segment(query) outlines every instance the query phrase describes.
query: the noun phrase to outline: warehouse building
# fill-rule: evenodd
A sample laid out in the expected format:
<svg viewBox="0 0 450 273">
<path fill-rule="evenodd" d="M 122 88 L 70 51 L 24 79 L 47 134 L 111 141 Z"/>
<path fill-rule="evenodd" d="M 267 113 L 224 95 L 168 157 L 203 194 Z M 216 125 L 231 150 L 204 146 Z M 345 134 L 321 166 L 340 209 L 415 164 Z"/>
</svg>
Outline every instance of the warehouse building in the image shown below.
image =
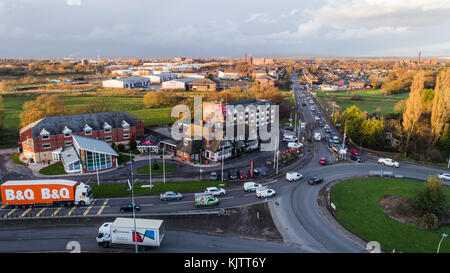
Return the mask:
<svg viewBox="0 0 450 273">
<path fill-rule="evenodd" d="M 127 78 L 120 78 L 103 81 L 103 87 L 108 88 L 131 88 L 146 87 L 151 84 L 150 83 L 150 79 L 145 77 L 131 77 Z"/>
<path fill-rule="evenodd" d="M 163 90 L 188 90 L 188 85 L 189 83 L 194 81 L 198 79 L 195 78 L 185 78 L 181 79 L 177 79 L 169 81 L 163 82 L 161 86 Z"/>
</svg>

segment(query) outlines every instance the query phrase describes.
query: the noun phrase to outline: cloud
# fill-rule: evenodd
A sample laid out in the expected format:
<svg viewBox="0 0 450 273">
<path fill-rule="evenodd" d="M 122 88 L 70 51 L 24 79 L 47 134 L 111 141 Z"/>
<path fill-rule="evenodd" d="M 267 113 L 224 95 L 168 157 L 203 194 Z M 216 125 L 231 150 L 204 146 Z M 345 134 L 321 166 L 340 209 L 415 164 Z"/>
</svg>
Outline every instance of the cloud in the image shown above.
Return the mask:
<svg viewBox="0 0 450 273">
<path fill-rule="evenodd" d="M 81 4 L 81 0 L 66 0 L 67 5 L 72 6 L 80 6 Z"/>
<path fill-rule="evenodd" d="M 254 13 L 252 14 L 251 14 L 249 18 L 248 18 L 246 22 L 259 21 L 257 22 L 266 23 L 275 23 L 278 21 L 271 16 L 266 13 Z"/>
</svg>

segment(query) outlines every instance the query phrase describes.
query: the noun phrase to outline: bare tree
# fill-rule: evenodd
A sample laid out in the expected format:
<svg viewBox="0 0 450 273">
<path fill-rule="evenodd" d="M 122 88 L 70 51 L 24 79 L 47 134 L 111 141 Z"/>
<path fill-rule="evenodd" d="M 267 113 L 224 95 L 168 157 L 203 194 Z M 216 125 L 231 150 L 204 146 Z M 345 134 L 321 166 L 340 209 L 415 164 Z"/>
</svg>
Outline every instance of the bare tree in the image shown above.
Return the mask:
<svg viewBox="0 0 450 273">
<path fill-rule="evenodd" d="M 447 132 L 449 126 L 450 114 L 450 70 L 446 68 L 446 70 L 439 73 L 436 80 L 435 95 L 432 101 L 431 118 L 430 120 L 431 124 L 433 138 L 432 143 L 430 147 L 430 151 L 432 150 L 441 136 Z"/>
</svg>

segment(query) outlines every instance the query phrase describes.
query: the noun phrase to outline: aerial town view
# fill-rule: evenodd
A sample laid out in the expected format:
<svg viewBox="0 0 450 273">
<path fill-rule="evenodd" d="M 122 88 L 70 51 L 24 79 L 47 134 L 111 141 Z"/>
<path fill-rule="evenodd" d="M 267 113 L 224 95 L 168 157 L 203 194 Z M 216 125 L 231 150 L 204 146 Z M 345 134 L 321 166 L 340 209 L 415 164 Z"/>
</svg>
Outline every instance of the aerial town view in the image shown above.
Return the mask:
<svg viewBox="0 0 450 273">
<path fill-rule="evenodd" d="M 147 255 L 175 253 L 191 254 L 172 258 L 181 265 L 179 269 L 220 271 L 259 270 L 278 264 L 274 253 L 294 254 L 379 253 L 399 256 L 403 253 L 450 253 L 450 39 L 450 0 L 383 0 L 259 1 L 204 1 L 0 0 L 0 253 L 77 253 L 110 255 L 114 253 Z M 194 253 L 226 255 L 203 260 Z"/>
</svg>

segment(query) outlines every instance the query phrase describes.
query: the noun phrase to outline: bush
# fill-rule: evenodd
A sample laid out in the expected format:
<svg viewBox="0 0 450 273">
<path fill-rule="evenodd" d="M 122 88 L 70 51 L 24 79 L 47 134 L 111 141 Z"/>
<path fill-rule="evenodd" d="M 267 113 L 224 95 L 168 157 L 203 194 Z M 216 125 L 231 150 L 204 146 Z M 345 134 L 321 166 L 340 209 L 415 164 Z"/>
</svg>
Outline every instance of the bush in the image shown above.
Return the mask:
<svg viewBox="0 0 450 273">
<path fill-rule="evenodd" d="M 437 149 L 433 149 L 430 153 L 430 158 L 432 162 L 440 162 L 442 158 L 442 156 L 439 150 Z"/>
<path fill-rule="evenodd" d="M 119 152 L 120 151 L 121 152 L 125 150 L 125 145 L 121 143 L 118 145 Z"/>
<path fill-rule="evenodd" d="M 442 180 L 438 179 L 437 175 L 431 175 L 426 183 L 425 182 L 423 187 L 416 192 L 416 196 L 414 200 L 415 207 L 421 211 L 424 215 L 428 213 L 433 214 L 437 216 L 442 216 L 447 214 L 447 198 Z"/>
<path fill-rule="evenodd" d="M 152 169 L 155 170 L 159 169 L 160 168 L 158 163 L 153 163 L 152 165 Z"/>
<path fill-rule="evenodd" d="M 421 226 L 426 229 L 430 230 L 434 230 L 438 228 L 439 224 L 439 220 L 437 216 L 435 214 L 431 213 L 427 213 L 425 214 L 424 214 L 421 220 Z"/>
</svg>

